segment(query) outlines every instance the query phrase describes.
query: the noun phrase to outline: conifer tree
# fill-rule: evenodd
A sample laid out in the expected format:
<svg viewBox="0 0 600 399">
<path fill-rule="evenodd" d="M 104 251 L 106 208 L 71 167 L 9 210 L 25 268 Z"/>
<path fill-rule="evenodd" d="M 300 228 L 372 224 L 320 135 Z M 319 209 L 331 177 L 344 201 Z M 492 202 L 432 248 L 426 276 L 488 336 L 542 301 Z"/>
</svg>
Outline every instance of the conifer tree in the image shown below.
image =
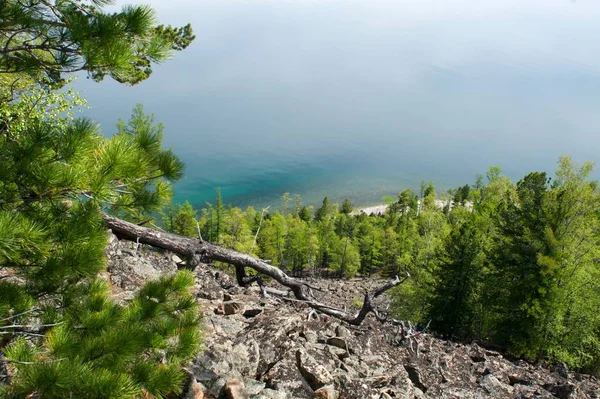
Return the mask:
<svg viewBox="0 0 600 399">
<path fill-rule="evenodd" d="M 173 233 L 190 237 L 198 237 L 197 218 L 197 212 L 187 200 L 184 204 L 170 205 L 168 206 L 161 212 L 164 226 L 165 226 L 167 231 Z"/>
<path fill-rule="evenodd" d="M 600 307 L 600 297 L 598 289 L 598 236 L 600 228 L 597 212 L 600 206 L 597 184 L 588 180 L 593 167 L 588 163 L 579 168 L 575 167 L 569 158 L 561 157 L 554 182 L 550 180 L 545 173 L 530 173 L 517 184 L 517 201 L 509 201 L 499 216 L 499 226 L 502 234 L 496 253 L 494 278 L 490 283 L 489 289 L 493 291 L 497 298 L 495 310 L 499 316 L 496 340 L 510 348 L 514 353 L 532 358 L 552 358 L 580 366 L 589 366 L 600 358 L 600 319 L 597 312 L 590 309 Z"/>
<path fill-rule="evenodd" d="M 187 47 L 194 38 L 190 25 L 178 28 L 156 24 L 156 17 L 153 9 L 144 5 L 125 6 L 120 12 L 108 13 L 103 10 L 104 6 L 115 3 L 111 0 L 31 0 L 27 1 L 5 0 L 0 3 L 0 71 L 4 74 L 8 73 L 25 75 L 38 82 L 60 86 L 64 84 L 66 75 L 78 71 L 86 71 L 91 78 L 98 81 L 108 75 L 121 83 L 134 84 L 146 79 L 152 73 L 152 64 L 166 60 L 173 50 L 181 50 Z"/>
<path fill-rule="evenodd" d="M 456 339 L 464 339 L 481 338 L 478 334 L 481 330 L 481 290 L 484 283 L 487 258 L 484 246 L 486 241 L 476 223 L 477 214 L 461 212 L 461 221 L 457 223 L 445 241 L 445 248 L 440 254 L 440 266 L 434 270 L 434 293 L 429 314 L 436 330 Z"/>
<path fill-rule="evenodd" d="M 101 212 L 111 212 L 138 222 L 157 211 L 170 199 L 170 184 L 181 177 L 184 166 L 170 150 L 162 148 L 162 129 L 137 106 L 129 123 L 119 123 L 117 133 L 110 139 L 101 134 L 99 127 L 88 119 L 73 119 L 73 108 L 85 103 L 71 91 L 57 92 L 52 90 L 66 83 L 68 73 L 82 69 L 97 81 L 108 75 L 120 82 L 134 84 L 146 78 L 151 73 L 151 64 L 166 59 L 170 50 L 183 49 L 193 38 L 189 27 L 177 29 L 155 25 L 153 11 L 147 7 L 125 7 L 121 13 L 105 14 L 101 8 L 111 1 L 8 1 L 0 2 L 0 68 L 3 76 L 0 109 L 0 350 L 0 363 L 5 363 L 11 377 L 7 386 L 0 386 L 0 396 L 14 398 L 31 397 L 56 398 L 76 397 L 105 398 L 163 397 L 181 391 L 183 380 L 182 365 L 194 356 L 200 345 L 200 313 L 190 290 L 194 280 L 190 273 L 178 273 L 147 284 L 131 303 L 121 307 L 111 299 L 108 284 L 97 276 L 105 264 L 106 231 L 102 222 Z"/>
<path fill-rule="evenodd" d="M 351 201 L 348 199 L 344 199 L 341 206 L 340 213 L 348 215 L 352 213 L 353 209 L 353 207 Z"/>
<path fill-rule="evenodd" d="M 322 205 L 315 213 L 315 220 L 317 221 L 321 221 L 325 219 L 332 211 L 330 201 L 328 197 L 326 195 L 323 200 Z"/>
<path fill-rule="evenodd" d="M 214 214 L 215 218 L 214 227 L 215 232 L 214 241 L 218 243 L 220 239 L 222 231 L 224 230 L 224 218 L 225 208 L 223 202 L 220 188 L 217 188 L 216 195 L 215 210 Z"/>
</svg>

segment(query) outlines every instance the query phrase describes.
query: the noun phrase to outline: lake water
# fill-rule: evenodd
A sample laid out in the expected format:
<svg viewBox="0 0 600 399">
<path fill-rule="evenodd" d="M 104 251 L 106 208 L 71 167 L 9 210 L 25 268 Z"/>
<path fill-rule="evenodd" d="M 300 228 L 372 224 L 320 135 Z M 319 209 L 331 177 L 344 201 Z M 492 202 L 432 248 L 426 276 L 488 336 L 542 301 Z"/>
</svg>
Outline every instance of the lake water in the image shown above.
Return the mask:
<svg viewBox="0 0 600 399">
<path fill-rule="evenodd" d="M 93 108 L 85 113 L 102 124 L 106 134 L 112 134 L 117 118 L 127 118 L 135 103 L 140 102 L 165 125 L 165 142 L 187 163 L 186 178 L 176 185 L 176 201 L 189 200 L 198 207 L 213 199 L 216 188 L 220 187 L 226 202 L 236 205 L 277 206 L 282 192 L 300 193 L 307 203 L 318 204 L 326 194 L 336 201 L 349 197 L 357 206 L 381 202 L 381 195 L 394 195 L 405 187 L 418 188 L 420 180 L 432 180 L 441 191 L 473 181 L 477 173 L 484 173 L 490 165 L 498 165 L 514 180 L 533 170 L 552 171 L 560 154 L 570 154 L 576 161 L 598 160 L 600 151 L 600 2 L 593 0 L 492 0 L 481 2 L 464 0 L 274 1 L 157 1 L 153 1 L 162 22 L 176 24 L 191 22 L 198 37 L 191 47 L 157 69 L 149 80 L 130 89 L 109 81 L 96 84 L 81 77 L 76 84 Z"/>
</svg>

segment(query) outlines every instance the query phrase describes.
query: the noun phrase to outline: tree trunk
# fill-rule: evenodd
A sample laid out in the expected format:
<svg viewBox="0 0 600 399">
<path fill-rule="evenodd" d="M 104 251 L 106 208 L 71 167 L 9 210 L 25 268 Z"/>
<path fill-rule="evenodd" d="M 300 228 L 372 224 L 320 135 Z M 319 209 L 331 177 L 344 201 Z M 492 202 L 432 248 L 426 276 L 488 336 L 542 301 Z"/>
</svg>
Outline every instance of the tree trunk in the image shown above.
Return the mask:
<svg viewBox="0 0 600 399">
<path fill-rule="evenodd" d="M 404 282 L 409 277 L 408 272 L 402 280 L 397 277 L 371 294 L 367 293 L 361 310 L 354 316 L 340 310 L 314 300 L 309 289 L 317 289 L 302 281 L 288 276 L 281 270 L 260 260 L 239 252 L 221 247 L 205 241 L 156 230 L 131 223 L 103 213 L 104 224 L 119 238 L 141 243 L 165 249 L 186 257 L 190 264 L 200 257 L 231 264 L 236 268 L 236 276 L 239 284 L 243 286 L 258 280 L 254 278 L 247 279 L 244 268 L 249 267 L 261 274 L 267 275 L 291 290 L 297 300 L 323 313 L 355 325 L 360 325 L 369 312 L 373 312 L 380 321 L 386 320 L 378 314 L 377 309 L 372 305 L 372 300 L 381 295 L 388 290 Z"/>
</svg>

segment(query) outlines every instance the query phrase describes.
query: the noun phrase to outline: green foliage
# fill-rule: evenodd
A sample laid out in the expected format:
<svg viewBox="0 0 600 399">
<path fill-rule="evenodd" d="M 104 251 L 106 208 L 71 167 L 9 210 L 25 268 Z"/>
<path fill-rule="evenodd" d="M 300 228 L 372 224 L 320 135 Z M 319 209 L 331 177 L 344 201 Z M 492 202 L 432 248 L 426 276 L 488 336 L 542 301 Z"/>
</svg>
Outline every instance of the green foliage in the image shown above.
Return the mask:
<svg viewBox="0 0 600 399">
<path fill-rule="evenodd" d="M 341 210 L 340 208 L 340 213 L 348 215 L 352 213 L 353 209 L 353 206 L 350 200 L 349 199 L 345 199 L 342 203 Z"/>
<path fill-rule="evenodd" d="M 452 231 L 445 241 L 443 250 L 439 254 L 439 267 L 435 270 L 434 293 L 429 311 L 429 315 L 433 321 L 433 328 L 442 333 L 457 339 L 481 338 L 483 319 L 481 312 L 481 299 L 483 278 L 487 270 L 486 238 L 476 220 L 477 215 L 470 213 L 464 213 L 456 223 Z"/>
<path fill-rule="evenodd" d="M 315 212 L 315 220 L 320 221 L 324 220 L 326 218 L 331 214 L 332 210 L 332 208 L 328 197 L 326 196 L 323 200 L 322 206 Z"/>
<path fill-rule="evenodd" d="M 600 274 L 598 263 L 600 256 L 600 191 L 596 182 L 590 181 L 591 163 L 577 168 L 568 158 L 561 158 L 553 181 L 543 173 L 531 173 L 515 185 L 496 167 L 491 167 L 485 177 L 480 175 L 473 186 L 462 186 L 453 191 L 443 210 L 431 183 L 423 183 L 421 198 L 410 190 L 403 190 L 382 216 L 352 215 L 347 201 L 339 214 L 326 197 L 312 219 L 308 208 L 297 202 L 295 213 L 290 210 L 290 194 L 283 196 L 286 212 L 267 213 L 261 223 L 261 215 L 252 209 L 245 212 L 237 208 L 223 208 L 222 244 L 243 251 L 253 247 L 254 255 L 293 274 L 322 273 L 349 279 L 356 274 L 390 276 L 410 272 L 411 278 L 392 291 L 392 307 L 396 317 L 416 323 L 431 323 L 431 328 L 446 336 L 465 341 L 478 340 L 502 346 L 512 354 L 528 358 L 561 361 L 585 370 L 597 371 L 600 358 Z M 215 205 L 210 205 L 199 220 L 205 236 L 215 224 Z M 258 244 L 252 246 L 256 234 Z"/>
<path fill-rule="evenodd" d="M 172 51 L 185 49 L 194 38 L 190 25 L 179 28 L 157 25 L 154 9 L 144 5 L 124 6 L 120 12 L 110 13 L 103 11 L 103 7 L 114 1 L 77 1 L 71 0 L 51 1 L 33 0 L 25 2 L 14 0 L 0 1 L 0 71 L 27 77 L 35 81 L 55 87 L 65 84 L 65 74 L 85 70 L 91 78 L 99 82 L 107 75 L 121 83 L 134 84 L 146 79 L 152 73 L 152 65 L 168 59 Z"/>
<path fill-rule="evenodd" d="M 161 212 L 163 224 L 168 232 L 190 237 L 198 237 L 197 222 L 197 212 L 187 200 L 184 204 L 170 205 L 164 208 Z"/>
<path fill-rule="evenodd" d="M 149 394 L 155 397 L 165 397 L 168 393 L 180 393 L 184 377 L 179 365 L 197 351 L 201 343 L 199 326 L 201 319 L 193 298 L 189 292 L 195 280 L 191 272 L 182 272 L 145 285 L 128 306 L 121 307 L 108 299 L 110 288 L 104 280 L 96 279 L 70 288 L 62 298 L 67 310 L 60 318 L 59 325 L 51 330 L 40 344 L 35 345 L 23 338 L 16 339 L 4 350 L 6 358 L 14 361 L 15 375 L 6 397 L 23 397 L 34 392 L 46 398 L 82 397 L 101 398 L 109 397 L 128 398 Z"/>
<path fill-rule="evenodd" d="M 184 49 L 193 38 L 189 27 L 178 29 L 156 26 L 152 9 L 145 6 L 128 6 L 118 13 L 106 14 L 100 9 L 111 1 L 8 1 L 0 2 L 0 85 L 0 330 L 0 350 L 12 368 L 10 384 L 0 387 L 2 397 L 34 397 L 54 398 L 77 397 L 105 398 L 164 397 L 181 391 L 184 376 L 180 368 L 196 354 L 201 343 L 199 309 L 190 290 L 194 280 L 190 273 L 179 273 L 150 283 L 141 290 L 133 301 L 123 306 L 113 301 L 107 283 L 98 277 L 105 265 L 106 230 L 102 222 L 102 212 L 107 211 L 135 221 L 143 221 L 166 204 L 170 198 L 170 184 L 182 176 L 183 165 L 170 150 L 162 148 L 163 129 L 137 105 L 128 123 L 119 122 L 117 132 L 111 139 L 102 135 L 98 126 L 89 120 L 75 117 L 75 111 L 86 103 L 71 91 L 52 91 L 68 82 L 67 73 L 83 69 L 97 81 L 108 75 L 121 82 L 133 84 L 147 78 L 152 63 L 164 61 L 170 50 Z"/>
<path fill-rule="evenodd" d="M 464 186 L 456 192 L 454 207 L 445 217 L 450 234 L 444 234 L 435 211 L 425 209 L 416 217 L 418 233 L 411 242 L 417 251 L 411 261 L 417 276 L 411 281 L 395 290 L 394 305 L 398 316 L 420 321 L 424 318 L 432 319 L 432 328 L 455 338 L 467 340 L 477 339 L 503 346 L 513 354 L 532 359 L 547 359 L 566 362 L 575 367 L 597 372 L 600 359 L 600 319 L 597 310 L 600 305 L 598 270 L 600 221 L 598 215 L 600 196 L 597 183 L 589 180 L 592 166 L 589 162 L 577 168 L 568 157 L 561 157 L 553 181 L 544 173 L 530 173 L 515 185 L 502 175 L 499 167 L 491 167 L 487 174 L 487 184 L 481 176 L 468 191 Z M 431 234 L 441 230 L 441 235 Z M 399 218 L 403 224 L 407 218 Z"/>
<path fill-rule="evenodd" d="M 188 291 L 194 279 L 188 274 L 179 274 L 147 285 L 130 305 L 123 307 L 111 302 L 105 282 L 95 279 L 105 264 L 106 232 L 102 224 L 100 210 L 105 207 L 133 219 L 138 219 L 159 208 L 168 197 L 168 184 L 181 176 L 181 164 L 171 152 L 161 149 L 162 129 L 154 126 L 139 106 L 128 125 L 121 123 L 117 134 L 110 139 L 104 137 L 97 126 L 85 119 L 73 119 L 69 113 L 80 101 L 69 92 L 60 94 L 31 90 L 33 98 L 25 97 L 1 107 L 2 115 L 13 115 L 4 121 L 7 134 L 0 138 L 0 149 L 3 167 L 0 174 L 0 273 L 18 278 L 0 281 L 0 331 L 15 333 L 2 335 L 5 358 L 21 362 L 14 364 L 16 373 L 7 390 L 9 397 L 23 397 L 32 392 L 39 392 L 45 397 L 132 397 L 145 391 L 159 398 L 181 389 L 180 365 L 196 352 L 200 343 L 198 309 Z M 34 332 L 33 339 L 24 340 L 19 330 L 2 328 L 17 323 L 30 324 L 39 319 L 52 326 Z"/>
<path fill-rule="evenodd" d="M 500 324 L 495 333 L 495 339 L 511 348 L 514 353 L 532 358 L 549 358 L 568 362 L 577 366 L 589 366 L 599 359 L 598 330 L 600 326 L 598 316 L 589 308 L 600 305 L 600 298 L 598 294 L 598 234 L 600 227 L 597 212 L 599 204 L 599 196 L 596 184 L 587 180 L 591 170 L 591 163 L 577 169 L 568 158 L 564 157 L 560 160 L 555 179 L 552 183 L 544 173 L 531 173 L 516 184 L 516 201 L 508 203 L 498 214 L 498 224 L 501 234 L 494 261 L 495 269 L 491 279 L 495 294 L 501 298 L 496 311 Z"/>
</svg>

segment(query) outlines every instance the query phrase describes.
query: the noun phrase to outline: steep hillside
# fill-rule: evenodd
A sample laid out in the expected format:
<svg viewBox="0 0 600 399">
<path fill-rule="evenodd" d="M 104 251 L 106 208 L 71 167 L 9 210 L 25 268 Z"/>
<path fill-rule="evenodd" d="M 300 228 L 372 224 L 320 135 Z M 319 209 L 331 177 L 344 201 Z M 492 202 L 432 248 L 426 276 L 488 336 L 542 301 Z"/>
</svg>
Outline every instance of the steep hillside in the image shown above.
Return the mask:
<svg viewBox="0 0 600 399">
<path fill-rule="evenodd" d="M 189 367 L 190 377 L 184 398 L 254 398 L 258 399 L 311 398 L 529 398 L 600 398 L 600 383 L 597 378 L 570 371 L 561 364 L 547 368 L 522 361 L 511 361 L 495 351 L 483 348 L 475 344 L 465 345 L 439 339 L 427 333 L 418 333 L 411 339 L 403 339 L 395 326 L 379 323 L 371 314 L 360 327 L 353 327 L 326 316 L 319 315 L 298 301 L 262 297 L 257 287 L 241 289 L 227 273 L 202 264 L 195 270 L 197 278 L 196 295 L 205 313 L 205 350 Z M 118 240 L 113 236 L 108 250 L 109 260 L 107 276 L 113 285 L 115 298 L 126 301 L 143 281 L 174 271 L 181 260 L 173 254 L 148 247 Z M 314 280 L 310 283 L 322 289 L 316 294 L 334 306 L 350 308 L 355 300 L 382 282 L 355 279 L 346 281 Z M 378 300 L 380 308 L 385 308 L 388 298 L 384 296 Z"/>
</svg>

